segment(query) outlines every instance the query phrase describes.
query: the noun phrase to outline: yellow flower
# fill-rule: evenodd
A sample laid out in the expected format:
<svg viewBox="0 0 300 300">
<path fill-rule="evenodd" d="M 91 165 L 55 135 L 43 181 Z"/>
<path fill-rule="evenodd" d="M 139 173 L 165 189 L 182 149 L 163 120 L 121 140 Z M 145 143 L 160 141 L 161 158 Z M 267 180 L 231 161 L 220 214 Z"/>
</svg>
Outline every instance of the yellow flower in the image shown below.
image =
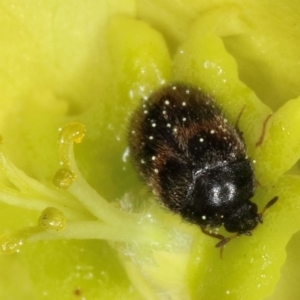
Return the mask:
<svg viewBox="0 0 300 300">
<path fill-rule="evenodd" d="M 2 139 L 0 157 L 0 248 L 10 256 L 1 255 L 0 299 L 175 299 L 262 299 L 275 291 L 271 299 L 296 299 L 300 292 L 286 279 L 299 272 L 291 256 L 297 249 L 298 238 L 293 238 L 288 247 L 288 262 L 284 265 L 287 275 L 278 278 L 286 256 L 285 248 L 294 233 L 300 230 L 300 179 L 297 164 L 300 154 L 299 116 L 300 108 L 298 76 L 300 67 L 298 63 L 300 28 L 298 21 L 299 3 L 274 1 L 271 8 L 268 1 L 213 1 L 123 1 L 99 1 L 52 3 L 29 1 L 5 2 L 0 6 L 1 100 L 0 124 Z M 253 200 L 261 208 L 275 195 L 280 199 L 264 216 L 264 224 L 256 228 L 251 238 L 243 236 L 227 244 L 222 260 L 214 246 L 216 241 L 202 234 L 199 228 L 186 223 L 161 207 L 139 182 L 129 160 L 127 148 L 127 127 L 130 114 L 141 98 L 167 81 L 185 81 L 199 86 L 214 97 L 230 121 L 234 121 L 244 107 L 239 126 L 244 136 L 250 157 L 254 160 L 258 188 Z M 265 121 L 269 116 L 264 141 L 257 145 Z"/>
</svg>

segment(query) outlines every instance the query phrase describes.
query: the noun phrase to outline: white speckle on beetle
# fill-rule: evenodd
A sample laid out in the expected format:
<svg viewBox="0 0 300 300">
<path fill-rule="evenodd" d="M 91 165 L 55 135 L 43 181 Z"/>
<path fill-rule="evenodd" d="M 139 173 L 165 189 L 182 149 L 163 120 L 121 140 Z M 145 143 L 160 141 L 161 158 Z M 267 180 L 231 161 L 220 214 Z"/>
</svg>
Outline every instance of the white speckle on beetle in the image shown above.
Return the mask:
<svg viewBox="0 0 300 300">
<path fill-rule="evenodd" d="M 256 162 L 256 160 L 251 161 L 253 162 L 254 165 Z"/>
<path fill-rule="evenodd" d="M 215 133 L 215 130 L 211 130 L 210 133 L 213 134 Z"/>
<path fill-rule="evenodd" d="M 174 133 L 178 133 L 176 132 L 178 131 L 176 127 L 174 127 L 173 130 Z"/>
<path fill-rule="evenodd" d="M 182 121 L 185 122 L 186 120 L 186 118 L 182 118 Z"/>
<path fill-rule="evenodd" d="M 198 140 L 202 143 L 204 140 L 205 139 L 201 138 Z"/>
<path fill-rule="evenodd" d="M 158 169 L 154 169 L 154 172 L 157 173 L 160 171 Z"/>
<path fill-rule="evenodd" d="M 186 102 L 182 102 L 182 106 L 186 106 Z"/>
<path fill-rule="evenodd" d="M 156 127 L 156 123 L 152 123 L 152 127 Z"/>
<path fill-rule="evenodd" d="M 175 86 L 173 86 L 172 89 L 175 90 L 178 88 Z"/>
<path fill-rule="evenodd" d="M 145 164 L 145 160 L 143 159 L 141 159 L 141 164 Z"/>
<path fill-rule="evenodd" d="M 166 105 L 169 105 L 170 103 L 167 99 L 165 102 Z"/>
<path fill-rule="evenodd" d="M 123 162 L 127 162 L 127 159 L 130 153 L 129 147 L 127 147 L 124 152 L 122 156 L 122 160 Z"/>
<path fill-rule="evenodd" d="M 153 136 L 149 136 L 149 139 L 152 140 L 153 140 Z"/>
<path fill-rule="evenodd" d="M 136 133 L 135 130 L 132 130 L 131 134 L 132 133 L 134 135 Z"/>
<path fill-rule="evenodd" d="M 202 217 L 202 220 L 206 220 L 206 216 L 204 214 Z"/>
<path fill-rule="evenodd" d="M 169 124 L 168 122 L 167 127 L 170 128 L 171 126 L 170 122 Z"/>
<path fill-rule="evenodd" d="M 190 90 L 188 88 L 186 91 L 186 94 L 190 94 Z"/>
<path fill-rule="evenodd" d="M 166 114 L 166 110 L 163 110 L 163 112 L 161 112 L 165 115 Z"/>
<path fill-rule="evenodd" d="M 146 110 L 144 110 L 144 114 L 147 114 L 149 112 Z"/>
<path fill-rule="evenodd" d="M 151 159 L 154 161 L 156 159 L 155 155 L 154 157 L 153 155 Z"/>
</svg>

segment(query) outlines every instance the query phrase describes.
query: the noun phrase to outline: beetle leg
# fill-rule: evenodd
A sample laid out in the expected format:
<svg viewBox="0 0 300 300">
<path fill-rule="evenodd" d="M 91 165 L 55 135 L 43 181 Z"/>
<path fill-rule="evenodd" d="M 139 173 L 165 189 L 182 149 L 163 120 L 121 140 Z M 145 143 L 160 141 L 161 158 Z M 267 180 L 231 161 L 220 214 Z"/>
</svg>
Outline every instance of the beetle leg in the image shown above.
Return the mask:
<svg viewBox="0 0 300 300">
<path fill-rule="evenodd" d="M 225 238 L 223 235 L 215 233 L 212 232 L 207 230 L 205 227 L 201 227 L 202 232 L 207 235 L 211 237 L 218 238 L 216 239 L 224 240 Z"/>
<path fill-rule="evenodd" d="M 238 233 L 236 234 L 226 238 L 223 238 L 220 242 L 215 245 L 216 248 L 223 248 L 228 242 L 237 237 L 240 236 L 240 233 Z"/>
<path fill-rule="evenodd" d="M 215 245 L 216 248 L 220 248 L 220 258 L 224 257 L 223 256 L 223 250 L 226 244 L 233 239 L 239 236 L 241 234 L 239 233 L 236 234 L 226 238 L 224 237 L 220 242 Z"/>
<path fill-rule="evenodd" d="M 256 145 L 255 143 L 256 147 L 260 146 L 263 142 L 266 130 L 266 126 L 269 120 L 272 115 L 271 113 L 269 116 L 268 114 L 268 117 L 264 120 L 262 132 L 260 137 L 256 143 Z"/>
<path fill-rule="evenodd" d="M 238 124 L 241 117 L 246 107 L 245 105 L 244 105 L 239 113 L 239 114 L 236 121 L 235 126 L 236 129 L 238 129 Z M 242 132 L 241 133 L 242 135 Z"/>
</svg>

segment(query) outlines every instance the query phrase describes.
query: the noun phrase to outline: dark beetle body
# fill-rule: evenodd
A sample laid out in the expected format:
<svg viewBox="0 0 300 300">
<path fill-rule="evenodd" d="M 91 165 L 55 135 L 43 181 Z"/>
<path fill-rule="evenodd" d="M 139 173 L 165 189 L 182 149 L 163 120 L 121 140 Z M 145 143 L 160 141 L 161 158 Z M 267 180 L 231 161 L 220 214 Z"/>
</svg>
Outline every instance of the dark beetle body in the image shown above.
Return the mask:
<svg viewBox="0 0 300 300">
<path fill-rule="evenodd" d="M 254 195 L 255 181 L 252 165 L 246 154 L 245 144 L 239 131 L 226 120 L 212 98 L 203 93 L 200 89 L 183 84 L 175 83 L 162 87 L 151 95 L 148 99 L 144 99 L 142 104 L 133 115 L 129 135 L 130 152 L 135 164 L 141 175 L 159 197 L 165 206 L 174 212 L 179 213 L 185 220 L 198 225 L 204 230 L 224 226 L 227 231 L 242 234 L 248 234 L 254 229 L 261 218 L 257 211 L 257 206 L 249 200 Z"/>
</svg>

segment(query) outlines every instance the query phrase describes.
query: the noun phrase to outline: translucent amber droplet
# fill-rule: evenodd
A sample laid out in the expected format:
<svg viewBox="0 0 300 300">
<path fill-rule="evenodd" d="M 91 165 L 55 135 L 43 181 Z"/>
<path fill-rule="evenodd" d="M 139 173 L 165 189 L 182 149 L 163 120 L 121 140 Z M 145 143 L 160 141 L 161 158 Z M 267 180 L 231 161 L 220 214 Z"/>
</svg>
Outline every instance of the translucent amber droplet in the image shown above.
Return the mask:
<svg viewBox="0 0 300 300">
<path fill-rule="evenodd" d="M 11 234 L 5 234 L 0 237 L 0 250 L 2 254 L 6 254 L 8 255 L 19 252 L 19 251 L 23 244 L 23 241 L 21 237 Z"/>
<path fill-rule="evenodd" d="M 53 178 L 53 184 L 57 187 L 61 189 L 67 189 L 76 179 L 76 175 L 70 168 L 66 167 L 61 167 L 55 174 Z"/>
<path fill-rule="evenodd" d="M 69 124 L 59 129 L 60 134 L 58 139 L 59 153 L 59 157 L 61 168 L 54 177 L 53 181 L 55 185 L 61 188 L 68 188 L 71 183 L 75 180 L 75 175 L 69 167 L 71 163 L 70 164 L 70 159 L 73 154 L 73 143 L 80 143 L 85 135 L 85 127 L 82 123 L 74 122 Z"/>
<path fill-rule="evenodd" d="M 72 122 L 63 127 L 59 129 L 60 133 L 59 138 L 59 143 L 68 143 L 72 142 L 79 143 L 81 142 L 85 134 L 85 127 L 82 123 L 76 122 Z"/>
<path fill-rule="evenodd" d="M 38 226 L 43 229 L 47 231 L 60 231 L 64 229 L 66 224 L 66 218 L 63 212 L 53 207 L 49 207 L 42 211 L 42 212 L 38 221 Z"/>
</svg>

